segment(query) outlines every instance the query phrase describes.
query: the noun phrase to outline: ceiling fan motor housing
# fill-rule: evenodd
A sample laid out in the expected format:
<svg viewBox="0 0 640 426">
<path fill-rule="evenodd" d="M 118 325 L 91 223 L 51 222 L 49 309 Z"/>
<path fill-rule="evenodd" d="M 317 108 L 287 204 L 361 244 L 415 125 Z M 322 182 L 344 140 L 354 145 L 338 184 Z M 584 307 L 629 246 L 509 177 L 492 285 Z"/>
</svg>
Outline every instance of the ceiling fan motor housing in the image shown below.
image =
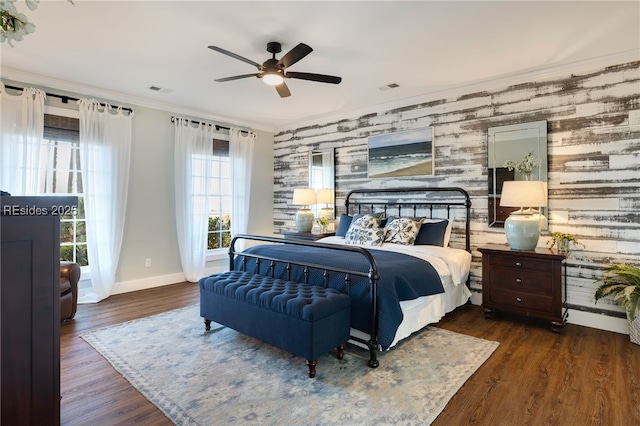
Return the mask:
<svg viewBox="0 0 640 426">
<path fill-rule="evenodd" d="M 277 72 L 281 70 L 283 68 L 280 66 L 278 66 L 278 60 L 274 58 L 270 59 L 269 59 L 263 63 L 265 73 L 266 72 Z"/>
<path fill-rule="evenodd" d="M 281 47 L 281 43 L 277 42 L 268 42 L 267 46 L 267 50 L 268 52 L 273 54 L 275 59 L 275 54 L 279 53 L 282 51 Z"/>
</svg>

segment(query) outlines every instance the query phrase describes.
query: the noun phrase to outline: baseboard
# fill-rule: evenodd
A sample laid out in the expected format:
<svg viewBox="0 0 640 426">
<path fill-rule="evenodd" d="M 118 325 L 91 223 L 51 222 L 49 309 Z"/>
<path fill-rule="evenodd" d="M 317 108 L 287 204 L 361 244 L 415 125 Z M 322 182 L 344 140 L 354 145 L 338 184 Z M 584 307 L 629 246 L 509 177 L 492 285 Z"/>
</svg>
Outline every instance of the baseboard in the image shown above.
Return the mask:
<svg viewBox="0 0 640 426">
<path fill-rule="evenodd" d="M 473 305 L 481 306 L 482 304 L 482 294 L 481 292 L 473 291 L 472 292 L 470 300 Z"/>
<path fill-rule="evenodd" d="M 179 273 L 171 274 L 160 276 L 148 277 L 143 279 L 126 281 L 115 283 L 111 293 L 112 295 L 125 293 L 173 284 L 185 282 L 184 274 L 181 272 Z M 205 269 L 205 275 L 209 275 L 225 271 L 229 268 L 221 267 L 213 267 Z"/>
<path fill-rule="evenodd" d="M 627 319 L 609 316 L 607 315 L 581 311 L 572 309 L 568 309 L 567 323 L 599 329 L 629 335 L 629 327 Z M 475 305 L 481 306 L 482 302 L 482 294 L 478 292 L 472 292 L 471 303 Z"/>
<path fill-rule="evenodd" d="M 115 283 L 111 293 L 112 295 L 125 293 L 163 286 L 186 281 L 184 275 L 182 272 L 168 275 L 149 277 L 143 279 L 119 282 Z"/>
<path fill-rule="evenodd" d="M 590 327 L 629 335 L 629 327 L 628 320 L 625 318 L 612 317 L 607 315 L 581 311 L 577 310 L 569 309 L 569 314 L 567 318 L 567 323 Z"/>
</svg>

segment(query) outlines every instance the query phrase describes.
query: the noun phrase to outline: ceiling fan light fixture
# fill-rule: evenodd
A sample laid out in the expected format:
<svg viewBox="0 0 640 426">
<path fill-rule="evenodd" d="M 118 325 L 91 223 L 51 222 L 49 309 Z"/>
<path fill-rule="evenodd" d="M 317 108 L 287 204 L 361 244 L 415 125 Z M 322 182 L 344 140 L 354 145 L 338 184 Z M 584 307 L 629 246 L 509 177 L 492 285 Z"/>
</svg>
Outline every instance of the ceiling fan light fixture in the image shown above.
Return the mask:
<svg viewBox="0 0 640 426">
<path fill-rule="evenodd" d="M 265 83 L 272 86 L 276 86 L 281 84 L 284 82 L 284 78 L 280 74 L 276 73 L 265 73 L 262 78 Z"/>
<path fill-rule="evenodd" d="M 238 75 L 216 79 L 215 82 L 224 82 L 254 77 L 261 79 L 268 85 L 273 86 L 281 98 L 291 97 L 291 93 L 284 80 L 289 78 L 325 83 L 338 84 L 342 81 L 341 77 L 321 74 L 301 72 L 287 72 L 286 69 L 301 60 L 314 50 L 311 47 L 303 43 L 298 44 L 281 58 L 277 60 L 276 55 L 282 51 L 280 42 L 269 42 L 267 45 L 267 51 L 272 54 L 272 58 L 270 58 L 261 64 L 216 46 L 208 46 L 208 48 L 230 57 L 257 67 L 257 73 Z"/>
</svg>

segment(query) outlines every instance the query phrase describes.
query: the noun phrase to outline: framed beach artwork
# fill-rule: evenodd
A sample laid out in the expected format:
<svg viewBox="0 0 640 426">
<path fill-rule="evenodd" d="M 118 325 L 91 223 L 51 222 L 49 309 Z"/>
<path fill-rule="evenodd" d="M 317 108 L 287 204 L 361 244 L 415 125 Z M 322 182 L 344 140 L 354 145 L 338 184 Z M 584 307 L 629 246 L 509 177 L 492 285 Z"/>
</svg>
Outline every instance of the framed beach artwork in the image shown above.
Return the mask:
<svg viewBox="0 0 640 426">
<path fill-rule="evenodd" d="M 369 137 L 368 144 L 368 178 L 406 177 L 413 176 L 434 176 L 434 157 L 433 128 L 429 127 L 413 130 Z"/>
</svg>

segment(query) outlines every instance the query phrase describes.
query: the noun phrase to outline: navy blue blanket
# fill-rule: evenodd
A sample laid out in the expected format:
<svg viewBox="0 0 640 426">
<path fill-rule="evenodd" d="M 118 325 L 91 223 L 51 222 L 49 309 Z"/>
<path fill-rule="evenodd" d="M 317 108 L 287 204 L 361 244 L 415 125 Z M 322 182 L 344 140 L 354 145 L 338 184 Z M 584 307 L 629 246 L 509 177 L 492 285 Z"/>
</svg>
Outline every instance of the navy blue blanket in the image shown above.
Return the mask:
<svg viewBox="0 0 640 426">
<path fill-rule="evenodd" d="M 444 292 L 440 277 L 430 263 L 406 254 L 366 248 L 374 257 L 378 268 L 380 277 L 378 285 L 378 342 L 385 351 L 393 341 L 398 327 L 402 321 L 403 317 L 399 302 Z M 363 255 L 353 252 L 338 251 L 322 248 L 284 244 L 286 245 L 261 245 L 248 248 L 246 252 L 304 263 L 305 261 L 327 266 L 365 272 L 369 272 L 369 264 Z M 353 328 L 370 334 L 371 323 L 370 296 L 370 286 L 369 279 L 365 277 L 353 276 L 349 293 L 352 299 L 351 323 Z M 329 286 L 345 292 L 345 273 L 329 273 Z M 266 275 L 269 274 L 269 261 L 262 261 L 259 272 L 255 270 L 255 259 L 247 257 L 247 271 Z M 311 270 L 309 284 L 323 285 L 323 270 Z M 304 271 L 302 267 L 292 267 L 290 280 L 304 282 Z M 275 277 L 286 279 L 287 273 L 285 264 L 277 264 Z M 240 259 L 237 257 L 235 269 L 240 270 Z"/>
</svg>

